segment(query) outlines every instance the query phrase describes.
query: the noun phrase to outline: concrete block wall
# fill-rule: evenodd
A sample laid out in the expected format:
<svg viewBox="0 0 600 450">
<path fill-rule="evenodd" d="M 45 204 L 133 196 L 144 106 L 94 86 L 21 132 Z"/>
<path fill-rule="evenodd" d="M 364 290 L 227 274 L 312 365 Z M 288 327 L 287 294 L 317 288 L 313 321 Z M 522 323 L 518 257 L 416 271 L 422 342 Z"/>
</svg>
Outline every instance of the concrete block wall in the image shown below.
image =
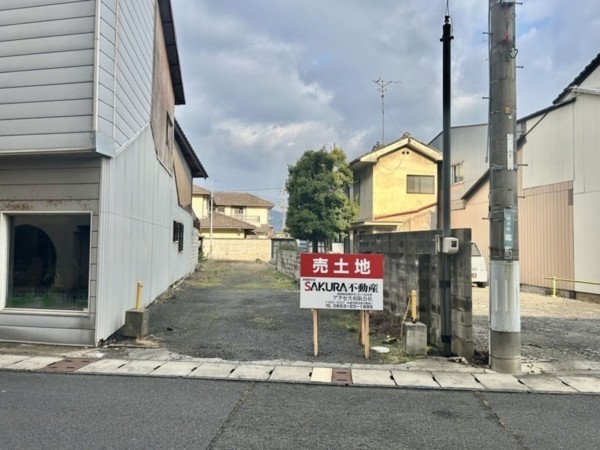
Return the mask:
<svg viewBox="0 0 600 450">
<path fill-rule="evenodd" d="M 437 272 L 438 262 L 438 255 L 435 250 L 435 237 L 438 231 L 425 231 L 360 235 L 355 240 L 355 253 L 384 253 L 384 310 L 393 317 L 401 318 L 404 314 L 408 297 L 413 289 L 417 290 L 419 298 L 419 310 L 420 320 L 428 326 L 428 342 L 435 347 L 441 347 L 441 314 Z M 452 256 L 451 280 L 452 314 L 452 352 L 470 359 L 473 355 L 474 347 L 472 333 L 472 317 L 470 229 L 452 229 L 452 236 L 459 239 L 459 252 Z"/>
<path fill-rule="evenodd" d="M 268 262 L 271 258 L 271 239 L 225 239 L 221 238 L 212 240 L 212 252 L 210 252 L 208 243 L 205 239 L 204 246 L 204 250 L 207 258 L 215 260 L 236 261 L 254 261 L 258 260 Z"/>
<path fill-rule="evenodd" d="M 278 271 L 283 273 L 299 281 L 300 256 L 300 252 L 293 250 L 287 250 L 279 249 L 276 255 L 276 267 Z"/>
</svg>

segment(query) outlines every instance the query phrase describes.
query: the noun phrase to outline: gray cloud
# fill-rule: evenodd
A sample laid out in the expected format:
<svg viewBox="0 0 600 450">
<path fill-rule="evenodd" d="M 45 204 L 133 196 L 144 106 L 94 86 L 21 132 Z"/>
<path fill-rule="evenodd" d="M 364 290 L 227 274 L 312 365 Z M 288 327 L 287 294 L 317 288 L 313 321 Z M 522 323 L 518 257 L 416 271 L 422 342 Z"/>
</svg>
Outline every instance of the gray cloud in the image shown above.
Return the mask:
<svg viewBox="0 0 600 450">
<path fill-rule="evenodd" d="M 357 0 L 252 0 L 172 0 L 187 103 L 177 110 L 178 119 L 210 175 L 206 187 L 214 183 L 216 189 L 262 189 L 283 187 L 288 168 L 306 149 L 337 144 L 352 158 L 369 151 L 375 142 L 381 140 L 381 99 L 372 80 L 380 78 L 402 82 L 389 85 L 385 95 L 385 141 L 397 139 L 405 130 L 426 143 L 441 131 L 441 34 L 446 2 L 442 0 L 380 0 L 376 2 Z M 595 0 L 579 0 L 575 9 L 558 0 L 526 0 L 517 10 L 519 64 L 525 67 L 518 72 L 518 108 L 520 117 L 546 107 L 598 52 L 594 45 L 600 41 L 600 3 Z M 487 96 L 487 2 L 483 0 L 450 0 L 453 29 L 453 125 L 486 122 L 487 103 L 482 97 Z M 266 198 L 278 194 L 274 191 L 255 191 Z"/>
</svg>

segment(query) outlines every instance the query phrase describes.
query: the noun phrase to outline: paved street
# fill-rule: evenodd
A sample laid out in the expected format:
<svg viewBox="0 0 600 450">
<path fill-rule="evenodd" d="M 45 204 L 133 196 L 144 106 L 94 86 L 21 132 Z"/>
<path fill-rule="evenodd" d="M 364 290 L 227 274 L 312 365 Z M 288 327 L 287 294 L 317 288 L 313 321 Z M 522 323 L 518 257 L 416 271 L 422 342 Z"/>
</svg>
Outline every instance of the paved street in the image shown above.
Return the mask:
<svg viewBox="0 0 600 450">
<path fill-rule="evenodd" d="M 231 382 L 191 379 L 25 373 L 2 371 L 0 375 L 0 421 L 3 425 L 0 440 L 0 448 L 169 448 L 230 449 L 353 448 L 535 449 L 568 448 L 587 449 L 598 448 L 600 437 L 597 422 L 600 412 L 598 396 L 521 394 L 367 388 L 245 382 Z"/>
</svg>

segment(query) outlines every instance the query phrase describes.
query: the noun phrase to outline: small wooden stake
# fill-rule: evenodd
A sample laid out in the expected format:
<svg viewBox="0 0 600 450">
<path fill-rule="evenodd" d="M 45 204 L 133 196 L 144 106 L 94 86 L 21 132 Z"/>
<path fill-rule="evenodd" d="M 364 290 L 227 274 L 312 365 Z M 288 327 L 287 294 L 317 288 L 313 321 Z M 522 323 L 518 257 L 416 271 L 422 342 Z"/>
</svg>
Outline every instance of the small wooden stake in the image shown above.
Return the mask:
<svg viewBox="0 0 600 450">
<path fill-rule="evenodd" d="M 313 327 L 313 338 L 314 356 L 318 356 L 319 352 L 318 338 L 319 316 L 319 310 L 317 309 L 312 309 Z"/>
</svg>

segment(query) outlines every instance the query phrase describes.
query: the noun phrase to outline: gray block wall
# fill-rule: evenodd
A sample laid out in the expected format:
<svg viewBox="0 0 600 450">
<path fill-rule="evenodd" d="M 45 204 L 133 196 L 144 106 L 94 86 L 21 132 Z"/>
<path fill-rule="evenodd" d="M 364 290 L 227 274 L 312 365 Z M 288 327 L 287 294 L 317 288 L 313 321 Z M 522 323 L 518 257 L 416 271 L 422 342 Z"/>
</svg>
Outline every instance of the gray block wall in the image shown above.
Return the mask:
<svg viewBox="0 0 600 450">
<path fill-rule="evenodd" d="M 438 287 L 438 255 L 435 250 L 435 237 L 439 231 L 426 231 L 361 235 L 355 237 L 355 253 L 379 253 L 384 255 L 384 311 L 395 318 L 400 319 L 404 314 L 410 292 L 414 289 L 418 291 L 420 320 L 428 327 L 428 343 L 435 347 L 441 347 L 441 328 L 440 293 Z M 472 327 L 471 256 L 470 244 L 471 240 L 471 229 L 454 229 L 451 235 L 459 239 L 459 252 L 451 257 L 452 342 L 452 353 L 472 359 L 474 350 Z"/>
</svg>

